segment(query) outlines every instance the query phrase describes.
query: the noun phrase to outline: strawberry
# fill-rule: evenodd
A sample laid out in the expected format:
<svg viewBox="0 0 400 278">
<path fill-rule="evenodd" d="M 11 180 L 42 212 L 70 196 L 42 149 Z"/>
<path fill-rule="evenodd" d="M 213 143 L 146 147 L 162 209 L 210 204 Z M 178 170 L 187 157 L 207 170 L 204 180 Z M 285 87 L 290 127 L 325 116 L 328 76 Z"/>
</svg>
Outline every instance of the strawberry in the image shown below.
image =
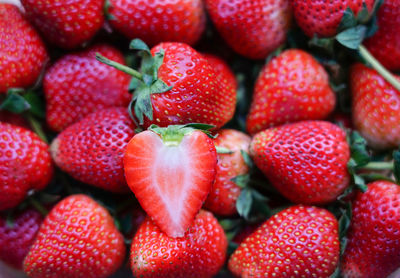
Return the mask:
<svg viewBox="0 0 400 278">
<path fill-rule="evenodd" d="M 8 89 L 15 87 L 26 88 L 33 85 L 38 78 L 48 58 L 45 47 L 40 37 L 34 29 L 24 17 L 16 6 L 4 3 L 0 3 L 0 94 L 7 92 Z"/>
<path fill-rule="evenodd" d="M 97 61 L 95 57 L 95 53 L 99 52 L 109 58 L 123 64 L 124 60 L 122 54 L 116 49 L 107 45 L 97 45 L 87 50 L 73 54 L 69 54 L 63 57 L 58 61 L 46 72 L 43 85 L 47 103 L 47 122 L 50 128 L 56 131 L 60 131 L 89 114 L 95 111 L 114 106 L 128 106 L 131 97 L 128 91 L 130 76 L 122 72 Z"/>
<path fill-rule="evenodd" d="M 400 6 L 397 0 L 386 0 L 380 8 L 377 16 L 379 29 L 375 35 L 365 41 L 365 45 L 374 56 L 376 58 L 389 70 L 400 70 Z"/>
<path fill-rule="evenodd" d="M 33 209 L 27 209 L 13 216 L 12 222 L 8 223 L 6 215 L 0 215 L 0 259 L 16 269 L 22 269 L 23 261 L 35 239 L 36 235 L 43 220 L 43 218 L 39 212 Z"/>
<path fill-rule="evenodd" d="M 254 134 L 267 128 L 287 123 L 304 120 L 316 120 L 326 118 L 333 110 L 335 106 L 336 98 L 334 93 L 330 87 L 328 74 L 324 69 L 310 54 L 298 49 L 291 49 L 282 53 L 277 57 L 271 60 L 261 71 L 255 85 L 253 99 L 247 119 L 247 129 L 250 134 Z"/>
<path fill-rule="evenodd" d="M 298 205 L 286 209 L 276 214 L 259 227 L 256 231 L 244 240 L 230 258 L 228 266 L 231 271 L 236 275 L 242 277 L 311 277 L 328 278 L 335 271 L 339 258 L 339 249 L 338 222 L 332 214 L 324 209 L 313 207 Z"/>
<path fill-rule="evenodd" d="M 130 39 L 139 38 L 151 45 L 155 45 L 161 42 L 167 41 L 174 42 L 183 42 L 192 45 L 198 41 L 205 28 L 205 14 L 202 0 L 170 0 L 166 1 L 162 0 L 148 1 L 124 0 L 109 0 L 109 5 L 108 12 L 110 16 L 109 23 L 117 30 Z"/>
<path fill-rule="evenodd" d="M 262 170 L 273 186 L 277 188 L 280 193 L 293 202 L 305 204 L 324 204 L 335 200 L 349 184 L 350 176 L 347 170 L 347 163 L 350 158 L 350 151 L 345 132 L 332 123 L 320 121 L 304 121 L 265 130 L 255 135 L 252 140 L 250 147 L 250 151 L 256 165 Z"/>
<path fill-rule="evenodd" d="M 127 146 L 124 158 L 124 166 L 127 183 L 146 212 L 169 237 L 181 237 L 192 224 L 196 215 L 201 207 L 211 189 L 216 173 L 217 156 L 213 141 L 204 133 L 187 126 L 170 126 L 166 128 L 153 127 L 149 130 L 140 133 L 134 136 Z"/>
<path fill-rule="evenodd" d="M 387 181 L 376 181 L 368 185 L 368 190 L 364 193 L 359 192 L 353 204 L 352 213 L 352 219 L 348 234 L 348 242 L 343 259 L 342 270 L 344 277 L 349 278 L 357 277 L 370 278 L 383 278 L 388 276 L 393 272 L 400 267 L 400 243 L 398 239 L 398 234 L 400 230 L 400 189 L 398 185 Z"/>
<path fill-rule="evenodd" d="M 219 57 L 212 54 L 207 53 L 203 53 L 203 56 L 208 62 L 214 70 L 217 75 L 217 78 L 220 78 L 220 82 L 222 82 L 224 88 L 229 88 L 230 91 L 231 87 L 234 91 L 236 91 L 238 86 L 236 78 L 234 74 L 227 63 Z"/>
<path fill-rule="evenodd" d="M 48 151 L 48 145 L 44 142 L 33 132 L 24 128 L 16 126 L 6 123 L 0 122 L 0 210 L 12 208 L 16 206 L 23 201 L 27 194 L 32 190 L 40 190 L 47 186 L 53 175 L 53 168 L 50 155 Z"/>
<path fill-rule="evenodd" d="M 26 12 L 27 17 L 41 32 L 49 42 L 65 49 L 69 49 L 78 47 L 92 38 L 102 26 L 104 21 L 103 12 L 104 0 L 75 0 L 53 1 L 20 0 Z"/>
<path fill-rule="evenodd" d="M 222 154 L 218 154 L 218 161 L 216 171 L 216 177 L 211 191 L 205 202 L 204 206 L 214 213 L 227 216 L 236 214 L 236 201 L 239 196 L 241 191 L 239 186 L 234 183 L 232 179 L 240 175 L 248 174 L 249 169 L 242 156 L 241 151 L 248 152 L 249 146 L 251 139 L 248 135 L 238 131 L 230 129 L 224 129 L 217 132 L 218 137 L 214 141 L 215 146 L 226 148 L 234 153 Z"/>
<path fill-rule="evenodd" d="M 23 127 L 29 129 L 29 124 L 27 121 L 23 116 L 19 114 L 15 114 L 11 112 L 4 110 L 0 110 L 0 122 L 8 123 L 13 125 Z"/>
<path fill-rule="evenodd" d="M 337 30 L 342 19 L 344 13 L 347 8 L 350 8 L 356 16 L 363 7 L 363 3 L 365 3 L 369 11 L 371 11 L 375 0 L 354 0 L 332 1 L 321 1 L 299 0 L 292 0 L 292 5 L 294 16 L 298 24 L 305 34 L 310 37 L 314 36 L 323 37 L 331 37 L 337 34 Z"/>
<path fill-rule="evenodd" d="M 125 254 L 125 248 L 123 238 L 115 226 L 112 218 L 105 208 L 101 206 L 88 196 L 82 195 L 71 195 L 58 203 L 46 217 L 28 254 L 24 261 L 24 271 L 29 277 L 36 278 L 54 278 L 58 277 L 69 278 L 79 277 L 96 278 L 108 277 L 118 269 L 123 262 Z"/>
<path fill-rule="evenodd" d="M 140 54 L 143 58 L 141 72 L 132 69 L 98 55 L 98 60 L 131 74 L 135 79 L 133 99 L 130 106 L 135 117 L 143 128 L 147 128 L 152 124 L 164 127 L 176 124 L 199 123 L 214 125 L 217 130 L 231 119 L 234 113 L 236 101 L 236 91 L 228 88 L 221 80 L 221 75 L 216 73 L 204 57 L 188 45 L 181 43 L 162 43 L 152 48 L 151 53 L 146 44 L 139 40 L 133 40 L 130 48 L 141 50 Z"/>
<path fill-rule="evenodd" d="M 227 245 L 227 239 L 221 226 L 212 214 L 206 211 L 200 211 L 190 229 L 180 238 L 173 238 L 169 237 L 164 233 L 148 217 L 140 227 L 132 242 L 130 260 L 133 273 L 135 277 L 168 278 L 176 278 L 213 277 L 223 265 L 225 261 Z"/>
<path fill-rule="evenodd" d="M 206 6 L 212 20 L 217 29 L 233 50 L 242 55 L 254 59 L 260 59 L 264 58 L 271 52 L 285 42 L 286 38 L 286 33 L 289 28 L 291 20 L 290 4 L 288 0 L 275 0 L 277 1 L 268 0 L 206 0 Z"/>
<path fill-rule="evenodd" d="M 95 112 L 87 116 L 78 122 L 70 126 L 59 134 L 55 140 L 51 143 L 51 153 L 54 160 L 58 167 L 70 174 L 74 178 L 85 183 L 105 189 L 114 192 L 127 192 L 128 188 L 124 177 L 122 161 L 126 146 L 134 134 L 135 127 L 129 116 L 128 112 L 123 108 L 110 108 Z"/>
<path fill-rule="evenodd" d="M 398 111 L 400 104 L 400 93 L 381 76 L 376 71 L 361 64 L 357 64 L 352 67 L 351 71 L 350 80 L 352 96 L 352 107 L 353 123 L 356 128 L 368 142 L 369 145 L 375 148 L 380 149 L 394 148 L 400 146 L 400 115 Z"/>
</svg>

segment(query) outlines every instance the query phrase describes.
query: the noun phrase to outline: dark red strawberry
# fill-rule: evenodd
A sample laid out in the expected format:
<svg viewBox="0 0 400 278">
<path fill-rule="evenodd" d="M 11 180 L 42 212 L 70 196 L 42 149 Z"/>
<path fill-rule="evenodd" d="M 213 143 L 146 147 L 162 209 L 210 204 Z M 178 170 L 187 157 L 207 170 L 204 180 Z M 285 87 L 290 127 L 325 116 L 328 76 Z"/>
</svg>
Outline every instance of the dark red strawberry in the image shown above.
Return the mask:
<svg viewBox="0 0 400 278">
<path fill-rule="evenodd" d="M 44 142 L 33 132 L 24 128 L 16 126 L 6 123 L 0 122 L 0 210 L 12 208 L 16 206 L 23 201 L 27 194 L 32 190 L 40 190 L 47 186 L 53 175 L 53 169 L 50 155 L 48 151 L 48 145 Z"/>
<path fill-rule="evenodd" d="M 234 215 L 236 212 L 236 201 L 239 196 L 241 191 L 240 188 L 232 179 L 240 175 L 244 175 L 248 173 L 249 169 L 242 156 L 241 151 L 248 152 L 249 146 L 251 139 L 248 135 L 238 131 L 230 129 L 223 129 L 218 132 L 217 137 L 214 141 L 215 146 L 225 148 L 233 152 L 234 153 L 218 154 L 218 161 L 216 171 L 216 177 L 212 189 L 209 194 L 204 205 L 208 209 L 214 213 L 221 215 Z"/>
<path fill-rule="evenodd" d="M 33 85 L 38 78 L 48 58 L 44 44 L 38 34 L 21 13 L 16 6 L 4 3 L 0 3 L 0 94 L 7 92 L 7 90 L 14 87 L 25 88 Z"/>
<path fill-rule="evenodd" d="M 393 272 L 400 267 L 400 244 L 399 240 L 400 224 L 400 187 L 396 184 L 386 181 L 377 181 L 368 185 L 368 190 L 364 193 L 359 192 L 353 204 L 351 225 L 347 236 L 348 242 L 343 259 L 342 270 L 344 277 L 349 278 L 383 278 L 387 277 Z"/>
<path fill-rule="evenodd" d="M 369 11 L 371 11 L 375 0 L 353 0 L 331 1 L 322 1 L 300 0 L 292 0 L 292 6 L 295 19 L 296 19 L 297 23 L 306 34 L 311 37 L 315 35 L 319 37 L 331 37 L 337 34 L 337 30 L 344 14 L 345 10 L 349 7 L 356 16 L 363 7 L 363 3 L 365 3 Z"/>
<path fill-rule="evenodd" d="M 42 215 L 37 211 L 33 209 L 27 209 L 13 216 L 10 223 L 7 219 L 7 215 L 0 215 L 0 259 L 16 269 L 22 269 L 23 261 L 35 239 L 36 235 L 43 220 Z"/>
<path fill-rule="evenodd" d="M 299 205 L 288 208 L 276 214 L 268 220 L 252 234 L 241 243 L 229 260 L 229 268 L 233 273 L 239 277 L 309 277 L 328 278 L 335 270 L 338 264 L 339 258 L 339 249 L 338 222 L 332 214 L 324 209 Z"/>
<path fill-rule="evenodd" d="M 101 61 L 131 74 L 137 81 L 135 85 L 135 91 L 133 95 L 132 112 L 136 117 L 140 125 L 147 129 L 152 123 L 163 127 L 176 124 L 201 123 L 213 125 L 218 129 L 231 119 L 234 113 L 236 101 L 236 92 L 227 88 L 221 80 L 221 75 L 217 75 L 214 70 L 203 56 L 188 45 L 181 43 L 162 43 L 152 48 L 151 53 L 145 44 L 138 39 L 131 42 L 131 48 L 140 50 L 143 60 L 141 72 L 123 66 L 100 56 L 96 57 Z"/>
<path fill-rule="evenodd" d="M 21 0 L 27 16 L 32 23 L 37 27 L 48 41 L 62 48 L 69 49 L 81 46 L 93 37 L 102 26 L 104 21 L 103 10 L 104 0 L 74 0 L 52 1 Z"/>
<path fill-rule="evenodd" d="M 291 20 L 290 4 L 288 0 L 278 0 L 274 1 L 270 0 L 206 0 L 207 9 L 213 22 L 217 29 L 232 49 L 244 56 L 255 59 L 265 58 L 268 54 L 285 42 L 286 38 L 286 34 L 289 28 Z"/>
<path fill-rule="evenodd" d="M 220 78 L 220 82 L 222 82 L 223 86 L 223 87 L 228 88 L 228 91 L 232 89 L 236 91 L 238 86 L 236 78 L 234 74 L 227 63 L 219 57 L 212 54 L 206 53 L 203 54 L 203 55 L 214 70 L 217 75 L 217 78 Z"/>
<path fill-rule="evenodd" d="M 164 233 L 148 217 L 140 227 L 132 242 L 131 253 L 130 257 L 132 270 L 135 277 L 168 278 L 178 278 L 213 277 L 223 265 L 225 261 L 227 245 L 227 240 L 223 230 L 217 220 L 211 213 L 204 211 L 200 211 L 190 229 L 180 238 L 173 238 L 169 237 Z"/>
<path fill-rule="evenodd" d="M 109 4 L 108 13 L 111 15 L 109 21 L 114 28 L 122 33 L 130 39 L 139 38 L 152 46 L 161 42 L 183 42 L 192 45 L 199 39 L 205 28 L 205 13 L 202 0 L 161 0 L 147 1 L 125 0 L 109 0 Z"/>
<path fill-rule="evenodd" d="M 293 202 L 305 204 L 324 204 L 335 200 L 349 184 L 350 178 L 347 168 L 347 163 L 350 158 L 350 151 L 345 132 L 332 123 L 320 121 L 305 121 L 268 129 L 255 135 L 250 146 L 250 151 L 256 165 L 262 170 L 274 187 L 278 189 L 280 193 Z"/>
<path fill-rule="evenodd" d="M 123 262 L 125 255 L 125 249 L 123 237 L 114 225 L 114 221 L 106 209 L 101 206 L 92 199 L 84 195 L 71 195 L 57 204 L 46 217 L 28 254 L 24 261 L 24 271 L 29 277 L 36 278 L 74 278 L 78 277 L 93 278 L 107 278 L 119 268 Z"/>
<path fill-rule="evenodd" d="M 29 124 L 25 118 L 21 115 L 19 114 L 15 114 L 11 112 L 4 110 L 0 110 L 0 122 L 8 123 L 11 124 L 29 129 Z"/>
<path fill-rule="evenodd" d="M 56 131 L 60 131 L 89 114 L 96 111 L 110 107 L 123 106 L 128 106 L 131 97 L 128 91 L 130 76 L 118 70 L 97 61 L 94 55 L 98 52 L 106 57 L 124 65 L 124 59 L 121 53 L 116 49 L 107 45 L 97 45 L 87 50 L 73 54 L 69 54 L 65 56 L 58 61 L 46 72 L 43 85 L 47 103 L 46 107 L 47 111 L 46 119 L 50 128 Z"/>
<path fill-rule="evenodd" d="M 261 226 L 261 223 L 256 223 L 254 224 L 248 224 L 241 229 L 234 237 L 231 241 L 237 244 L 240 244 L 248 237 L 254 232 Z"/>
<path fill-rule="evenodd" d="M 264 67 L 259 76 L 255 85 L 253 99 L 247 119 L 247 129 L 250 135 L 270 127 L 277 126 L 282 124 L 304 120 L 312 120 L 325 119 L 333 110 L 335 106 L 336 98 L 334 93 L 329 84 L 329 77 L 324 68 L 309 54 L 301 50 L 295 49 L 291 49 L 282 53 L 277 57 L 273 59 Z"/>
<path fill-rule="evenodd" d="M 367 67 L 361 64 L 356 64 L 351 71 L 350 80 L 352 95 L 352 107 L 353 123 L 356 128 L 368 142 L 370 146 L 380 149 L 395 148 L 400 145 L 400 115 L 398 112 L 400 105 L 400 93 L 391 85 L 378 73 L 374 70 Z M 400 79 L 397 75 L 399 81 Z"/>
<path fill-rule="evenodd" d="M 379 10 L 377 15 L 379 28 L 376 34 L 372 37 L 365 41 L 365 45 L 374 56 L 376 58 L 389 70 L 400 70 L 400 6 L 398 0 L 385 0 Z"/>
<path fill-rule="evenodd" d="M 127 183 L 146 212 L 169 237 L 181 237 L 192 224 L 197 214 L 210 191 L 215 178 L 217 159 L 216 151 L 213 142 L 205 133 L 186 126 L 170 126 L 166 128 L 160 128 L 156 127 L 138 134 L 134 136 L 127 146 L 124 158 L 124 166 Z"/>
<path fill-rule="evenodd" d="M 124 192 L 129 191 L 124 176 L 122 159 L 127 145 L 134 134 L 135 127 L 125 108 L 111 108 L 95 112 L 87 116 L 78 122 L 72 125 L 60 133 L 51 145 L 51 150 L 52 156 L 57 166 L 68 173 L 76 179 L 88 184 L 95 186 L 114 192 Z"/>
</svg>

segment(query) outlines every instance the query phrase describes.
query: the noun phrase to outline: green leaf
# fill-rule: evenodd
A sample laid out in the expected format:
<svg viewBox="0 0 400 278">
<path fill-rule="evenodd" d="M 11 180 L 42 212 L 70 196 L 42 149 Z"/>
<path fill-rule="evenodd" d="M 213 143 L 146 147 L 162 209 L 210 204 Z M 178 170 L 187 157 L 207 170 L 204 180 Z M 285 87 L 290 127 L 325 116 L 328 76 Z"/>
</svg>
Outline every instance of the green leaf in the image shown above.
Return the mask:
<svg viewBox="0 0 400 278">
<path fill-rule="evenodd" d="M 135 91 L 136 99 L 134 106 L 135 115 L 139 121 L 140 125 L 142 125 L 144 120 L 144 116 L 146 116 L 149 120 L 153 120 L 153 114 L 151 101 L 150 94 L 150 88 L 144 85 L 142 85 Z"/>
<path fill-rule="evenodd" d="M 12 211 L 9 211 L 6 216 L 6 226 L 10 228 L 11 230 L 14 226 L 15 221 Z"/>
<path fill-rule="evenodd" d="M 184 127 L 189 127 L 194 128 L 200 130 L 210 130 L 216 127 L 213 125 L 206 124 L 200 123 L 188 123 L 190 124 L 185 124 Z"/>
<path fill-rule="evenodd" d="M 353 177 L 355 185 L 359 188 L 358 189 L 362 191 L 362 192 L 366 192 L 368 188 L 363 178 L 360 176 L 356 174 L 353 174 Z"/>
<path fill-rule="evenodd" d="M 353 158 L 355 165 L 353 166 L 363 166 L 369 163 L 370 161 L 370 156 L 367 150 L 367 142 L 358 132 L 354 131 L 352 133 L 351 131 L 349 138 L 349 142 L 351 154 L 352 160 Z"/>
<path fill-rule="evenodd" d="M 231 179 L 235 184 L 242 188 L 244 188 L 249 184 L 250 180 L 250 176 L 249 174 L 245 174 L 243 175 L 239 175 Z"/>
<path fill-rule="evenodd" d="M 137 89 L 140 85 L 141 81 L 134 77 L 132 79 L 131 77 L 130 83 L 128 89 L 131 92 Z"/>
<path fill-rule="evenodd" d="M 227 252 L 228 256 L 230 255 L 237 249 L 239 245 L 237 243 L 230 241 L 228 243 L 228 247 Z"/>
<path fill-rule="evenodd" d="M 285 47 L 285 45 L 282 45 L 280 46 L 272 52 L 270 53 L 266 59 L 265 63 L 267 64 L 274 58 L 278 56 L 284 51 Z"/>
<path fill-rule="evenodd" d="M 45 117 L 45 105 L 37 94 L 38 93 L 32 92 L 28 92 L 22 96 L 29 104 L 30 106 L 30 112 L 34 115 L 42 119 L 46 118 Z"/>
<path fill-rule="evenodd" d="M 106 19 L 109 20 L 114 20 L 116 19 L 115 16 L 110 13 L 109 10 L 112 5 L 110 1 L 111 0 L 105 0 L 104 5 L 103 11 Z"/>
<path fill-rule="evenodd" d="M 354 27 L 357 25 L 357 19 L 354 14 L 351 8 L 350 7 L 346 7 L 348 8 L 344 11 L 343 16 L 339 25 L 338 30 L 341 31 Z"/>
<path fill-rule="evenodd" d="M 244 188 L 238 198 L 236 204 L 236 208 L 238 212 L 238 214 L 248 220 L 251 209 L 253 199 L 252 196 L 251 190 L 247 188 Z"/>
<path fill-rule="evenodd" d="M 232 154 L 235 152 L 227 148 L 223 147 L 215 146 L 216 150 L 218 154 Z"/>
<path fill-rule="evenodd" d="M 344 31 L 343 31 L 336 36 L 336 40 L 341 44 L 348 48 L 353 49 L 358 49 L 359 46 L 365 37 L 366 31 L 366 27 L 360 25 L 353 28 L 348 29 Z"/>
<path fill-rule="evenodd" d="M 384 175 L 377 173 L 363 173 L 359 175 L 368 183 L 369 182 L 384 180 L 394 182 L 391 179 Z"/>
<path fill-rule="evenodd" d="M 327 51 L 328 53 L 333 54 L 334 52 L 334 45 L 335 39 L 333 38 L 318 38 L 315 34 L 312 39 L 308 41 L 309 48 L 310 47 L 315 47 L 323 49 Z"/>
<path fill-rule="evenodd" d="M 256 190 L 252 190 L 253 200 L 253 206 L 254 210 L 262 214 L 266 217 L 269 218 L 271 215 L 272 217 L 272 211 L 268 204 L 267 205 L 268 198 L 264 196 L 257 191 Z"/>
<path fill-rule="evenodd" d="M 151 93 L 151 94 L 155 94 L 162 93 L 166 92 L 172 89 L 172 86 L 168 86 L 165 82 L 160 79 L 156 79 L 150 87 Z"/>
<path fill-rule="evenodd" d="M 339 237 L 341 238 L 346 236 L 348 228 L 349 228 L 351 221 L 352 216 L 352 212 L 351 203 L 346 203 L 346 207 L 344 209 L 340 209 L 342 214 L 341 215 L 338 222 L 339 224 Z"/>
<path fill-rule="evenodd" d="M 340 267 L 337 267 L 334 272 L 335 273 L 331 274 L 329 278 L 340 278 L 342 277 L 340 271 Z"/>
<path fill-rule="evenodd" d="M 220 224 L 224 230 L 224 231 L 228 231 L 236 228 L 239 227 L 242 221 L 241 219 L 223 219 L 219 221 Z"/>
<path fill-rule="evenodd" d="M 400 150 L 397 150 L 393 152 L 394 166 L 394 175 L 396 179 L 397 182 L 400 183 Z"/>
<path fill-rule="evenodd" d="M 255 165 L 254 164 L 250 156 L 246 151 L 242 150 L 241 149 L 241 154 L 246 164 L 249 168 L 251 168 Z"/>
<path fill-rule="evenodd" d="M 131 40 L 129 47 L 130 49 L 135 50 L 144 51 L 150 53 L 150 50 L 146 43 L 140 39 L 136 39 L 138 38 Z"/>
<path fill-rule="evenodd" d="M 361 10 L 358 12 L 357 16 L 357 20 L 358 22 L 364 24 L 368 22 L 366 21 L 369 21 L 371 15 L 365 2 L 363 2 L 362 5 L 363 6 Z"/>
<path fill-rule="evenodd" d="M 0 110 L 5 110 L 18 114 L 23 112 L 29 110 L 31 106 L 30 105 L 23 97 L 18 94 L 14 93 L 9 93 L 6 98 L 0 106 Z"/>
</svg>

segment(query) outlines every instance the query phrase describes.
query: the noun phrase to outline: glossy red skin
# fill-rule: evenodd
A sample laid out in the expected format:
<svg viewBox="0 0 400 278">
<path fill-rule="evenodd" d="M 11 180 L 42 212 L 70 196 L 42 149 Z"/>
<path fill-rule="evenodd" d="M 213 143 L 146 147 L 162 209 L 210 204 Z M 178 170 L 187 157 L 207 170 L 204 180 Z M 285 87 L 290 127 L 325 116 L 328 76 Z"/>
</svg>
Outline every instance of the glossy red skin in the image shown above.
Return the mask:
<svg viewBox="0 0 400 278">
<path fill-rule="evenodd" d="M 34 85 L 46 63 L 48 56 L 44 45 L 40 37 L 34 29 L 24 17 L 16 6 L 10 4 L 0 3 L 0 93 L 6 93 L 9 88 L 27 88 Z"/>
<path fill-rule="evenodd" d="M 289 0 L 206 0 L 206 6 L 209 14 L 215 26 L 221 35 L 233 50 L 246 57 L 254 59 L 260 59 L 264 58 L 271 52 L 285 42 L 286 38 L 286 34 L 290 26 L 291 20 L 291 14 Z"/>
<path fill-rule="evenodd" d="M 376 71 L 361 64 L 357 64 L 351 68 L 350 81 L 352 96 L 352 107 L 353 123 L 355 127 L 368 142 L 368 144 L 374 148 L 381 149 L 397 148 L 400 144 L 400 116 L 399 112 L 400 102 L 400 93 L 380 76 Z"/>
<path fill-rule="evenodd" d="M 141 0 L 110 0 L 110 6 L 108 11 L 112 17 L 109 21 L 112 27 L 122 33 L 130 39 L 140 38 L 148 44 L 152 46 L 162 42 L 182 42 L 191 45 L 195 44 L 201 36 L 205 28 L 206 18 L 202 0 L 157 0 L 153 1 Z"/>
<path fill-rule="evenodd" d="M 311 277 L 328 278 L 335 270 L 338 264 L 339 258 L 339 249 L 338 222 L 332 214 L 324 209 L 313 207 L 300 205 L 293 206 L 276 214 L 269 219 L 252 234 L 244 240 L 232 255 L 229 260 L 228 266 L 230 271 L 237 276 L 244 277 Z"/>
<path fill-rule="evenodd" d="M 104 0 L 75 0 L 53 1 L 20 0 L 25 10 L 27 17 L 43 35 L 49 42 L 63 49 L 70 49 L 78 47 L 90 40 L 102 26 L 104 22 L 103 10 Z"/>
<path fill-rule="evenodd" d="M 298 49 L 292 49 L 284 52 L 269 62 L 261 71 L 255 85 L 252 103 L 247 118 L 247 129 L 250 134 L 254 134 L 267 128 L 281 125 L 287 123 L 305 120 L 318 120 L 325 119 L 334 109 L 336 101 L 336 97 L 329 84 L 329 76 L 323 67 L 310 54 Z"/>
<path fill-rule="evenodd" d="M 38 232 L 37 237 L 24 261 L 24 271 L 29 277 L 36 278 L 76 278 L 80 277 L 95 278 L 104 278 L 108 277 L 116 271 L 122 264 L 125 256 L 125 249 L 123 237 L 114 225 L 114 221 L 106 209 L 101 206 L 88 196 L 84 195 L 71 195 L 58 203 L 46 217 Z"/>
<path fill-rule="evenodd" d="M 55 131 L 61 131 L 91 113 L 105 108 L 123 106 L 127 107 L 131 98 L 131 96 L 128 91 L 130 76 L 123 72 L 102 63 L 96 60 L 95 55 L 97 52 L 108 58 L 121 64 L 125 64 L 123 55 L 116 49 L 108 45 L 96 45 L 87 50 L 72 54 L 68 54 L 56 62 L 45 74 L 43 86 L 47 104 L 46 109 L 46 119 L 49 127 Z"/>
<path fill-rule="evenodd" d="M 204 211 L 200 211 L 191 227 L 184 237 L 178 238 L 172 238 L 161 232 L 161 230 L 148 218 L 143 222 L 133 240 L 131 248 L 130 260 L 133 273 L 135 277 L 168 278 L 193 278 L 197 277 L 202 278 L 213 277 L 220 269 L 223 265 L 225 261 L 227 245 L 227 240 L 224 232 L 217 220 L 210 212 Z"/>
<path fill-rule="evenodd" d="M 371 11 L 375 0 L 346 0 L 336 1 L 314 0 L 292 0 L 291 2 L 294 16 L 298 24 L 305 34 L 311 37 L 315 35 L 319 37 L 331 37 L 337 34 L 337 30 L 342 19 L 344 11 L 349 7 L 351 8 L 353 12 L 357 15 L 362 8 L 364 1 L 369 11 Z"/>
<path fill-rule="evenodd" d="M 348 242 L 343 259 L 342 266 L 344 277 L 349 278 L 363 277 L 364 278 L 383 278 L 388 276 L 393 272 L 400 267 L 400 245 L 399 241 L 400 221 L 400 189 L 398 185 L 387 181 L 376 181 L 368 185 L 368 190 L 364 193 L 359 192 L 353 204 L 351 225 L 347 235 Z"/>
<path fill-rule="evenodd" d="M 236 201 L 240 194 L 241 190 L 231 179 L 232 179 L 239 175 L 243 175 L 248 173 L 249 169 L 244 160 L 241 154 L 241 150 L 248 152 L 251 139 L 248 135 L 238 131 L 230 129 L 222 129 L 217 133 L 218 137 L 214 141 L 215 146 L 227 148 L 235 153 L 231 154 L 218 154 L 217 172 L 213 187 L 208 196 L 205 202 L 204 207 L 216 214 L 227 216 L 233 215 L 237 213 L 236 206 Z"/>
<path fill-rule="evenodd" d="M 236 78 L 234 74 L 229 66 L 224 60 L 219 57 L 212 54 L 207 53 L 203 53 L 203 55 L 214 70 L 217 75 L 217 78 L 220 78 L 221 81 L 224 85 L 224 87 L 228 88 L 228 91 L 232 89 L 236 91 L 238 86 Z"/>
<path fill-rule="evenodd" d="M 36 235 L 43 220 L 42 215 L 37 211 L 33 209 L 28 209 L 14 216 L 13 217 L 11 226 L 7 222 L 7 215 L 0 215 L 0 259 L 11 266 L 17 269 L 22 269 L 23 261 L 35 239 Z"/>
<path fill-rule="evenodd" d="M 48 145 L 44 142 L 33 132 L 24 128 L 16 126 L 6 123 L 0 122 L 0 210 L 12 208 L 22 202 L 30 190 L 40 190 L 46 187 L 53 175 L 53 168 L 51 158 L 48 149 Z"/>
<path fill-rule="evenodd" d="M 400 6 L 398 0 L 386 0 L 380 8 L 377 16 L 379 29 L 375 35 L 365 41 L 365 45 L 372 54 L 376 58 L 388 69 L 394 71 L 400 70 Z"/>
<path fill-rule="evenodd" d="M 335 200 L 349 184 L 350 176 L 347 170 L 347 163 L 350 158 L 350 152 L 345 132 L 332 123 L 320 121 L 304 121 L 265 130 L 255 135 L 252 140 L 250 147 L 250 152 L 256 165 L 262 171 L 272 184 L 284 196 L 295 203 L 308 204 L 325 204 Z"/>
<path fill-rule="evenodd" d="M 56 165 L 76 179 L 85 183 L 114 192 L 125 192 L 129 191 L 125 181 L 122 158 L 129 140 L 133 137 L 134 133 L 135 127 L 125 108 L 110 108 L 95 112 L 87 116 L 83 119 L 64 130 L 58 136 L 51 144 L 51 153 Z"/>
<path fill-rule="evenodd" d="M 153 122 L 145 118 L 144 125 L 144 129 L 153 124 L 163 127 L 174 124 L 199 123 L 203 123 L 215 125 L 217 130 L 231 119 L 234 113 L 236 102 L 236 92 L 232 90 L 228 92 L 221 83 L 212 67 L 202 55 L 186 44 L 180 43 L 161 43 L 151 50 L 153 55 L 162 49 L 166 50 L 165 51 L 164 63 L 160 66 L 158 73 L 158 77 L 168 85 L 173 87 L 171 90 L 160 94 L 152 94 L 151 98 L 153 110 Z"/>
</svg>

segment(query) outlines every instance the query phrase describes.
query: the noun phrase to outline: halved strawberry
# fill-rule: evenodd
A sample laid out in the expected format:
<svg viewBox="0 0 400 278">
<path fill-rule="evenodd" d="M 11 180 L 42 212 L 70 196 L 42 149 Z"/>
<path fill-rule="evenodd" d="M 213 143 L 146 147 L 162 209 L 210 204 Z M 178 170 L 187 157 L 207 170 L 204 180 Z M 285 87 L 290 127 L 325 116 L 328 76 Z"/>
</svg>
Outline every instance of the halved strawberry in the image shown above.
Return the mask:
<svg viewBox="0 0 400 278">
<path fill-rule="evenodd" d="M 136 196 L 144 210 L 156 223 L 162 231 L 173 237 L 183 236 L 186 230 L 192 223 L 196 215 L 210 191 L 216 175 L 217 154 L 212 140 L 204 133 L 187 126 L 171 126 L 164 128 L 152 127 L 148 130 L 134 136 L 128 144 L 124 158 L 124 166 L 127 183 Z"/>
</svg>

